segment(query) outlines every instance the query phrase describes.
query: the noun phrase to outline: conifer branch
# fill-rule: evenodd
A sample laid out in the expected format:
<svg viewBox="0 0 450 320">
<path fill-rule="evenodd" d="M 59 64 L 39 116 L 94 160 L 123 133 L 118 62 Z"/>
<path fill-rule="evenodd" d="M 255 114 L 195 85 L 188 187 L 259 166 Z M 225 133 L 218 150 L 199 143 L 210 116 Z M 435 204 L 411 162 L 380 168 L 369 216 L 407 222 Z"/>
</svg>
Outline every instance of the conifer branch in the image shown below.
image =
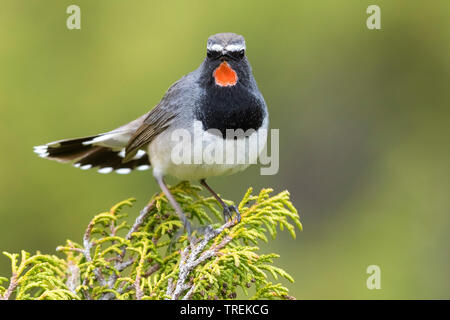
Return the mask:
<svg viewBox="0 0 450 320">
<path fill-rule="evenodd" d="M 33 256 L 22 250 L 20 263 L 18 254 L 3 253 L 11 260 L 11 275 L 10 279 L 0 277 L 0 299 L 220 299 L 232 299 L 237 297 L 237 291 L 241 290 L 243 296 L 249 297 L 248 288 L 254 287 L 255 293 L 251 299 L 293 299 L 288 294 L 288 289 L 280 284 L 269 281 L 269 274 L 275 281 L 280 276 L 293 282 L 292 277 L 282 269 L 272 264 L 277 254 L 257 254 L 259 241 L 268 241 L 267 234 L 275 238 L 278 226 L 280 230 L 286 229 L 295 238 L 295 228 L 302 228 L 297 212 L 290 201 L 287 190 L 271 197 L 272 189 L 264 189 L 257 195 L 253 195 L 250 188 L 238 206 L 242 219 L 239 224 L 233 219 L 222 224 L 213 222 L 213 218 L 222 219 L 220 206 L 213 197 L 206 198 L 200 195 L 200 187 L 183 182 L 170 189 L 191 221 L 207 227 L 204 234 L 195 233 L 191 243 L 186 235 L 178 236 L 184 227 L 162 193 L 155 195 L 142 210 L 132 225 L 128 225 L 122 210 L 133 203 L 133 199 L 122 201 L 106 212 L 96 215 L 90 222 L 83 236 L 81 245 L 69 240 L 56 250 L 65 253 L 65 258 L 37 253 Z"/>
</svg>

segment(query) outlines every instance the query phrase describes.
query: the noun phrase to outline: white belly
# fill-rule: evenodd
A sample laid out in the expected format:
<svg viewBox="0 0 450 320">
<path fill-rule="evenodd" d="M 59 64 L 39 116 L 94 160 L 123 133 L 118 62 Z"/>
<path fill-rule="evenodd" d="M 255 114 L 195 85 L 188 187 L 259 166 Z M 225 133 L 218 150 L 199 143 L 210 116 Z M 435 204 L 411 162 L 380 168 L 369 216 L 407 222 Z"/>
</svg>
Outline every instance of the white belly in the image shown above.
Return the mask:
<svg viewBox="0 0 450 320">
<path fill-rule="evenodd" d="M 233 174 L 246 169 L 249 165 L 257 163 L 257 158 L 264 148 L 267 140 L 268 119 L 265 119 L 261 128 L 248 135 L 248 137 L 237 139 L 223 139 L 222 137 L 203 131 L 202 126 L 200 121 L 195 121 L 194 125 L 187 130 L 172 130 L 168 129 L 159 135 L 149 144 L 148 152 L 153 169 L 155 174 L 162 175 L 170 175 L 182 180 L 196 180 L 216 176 Z"/>
</svg>

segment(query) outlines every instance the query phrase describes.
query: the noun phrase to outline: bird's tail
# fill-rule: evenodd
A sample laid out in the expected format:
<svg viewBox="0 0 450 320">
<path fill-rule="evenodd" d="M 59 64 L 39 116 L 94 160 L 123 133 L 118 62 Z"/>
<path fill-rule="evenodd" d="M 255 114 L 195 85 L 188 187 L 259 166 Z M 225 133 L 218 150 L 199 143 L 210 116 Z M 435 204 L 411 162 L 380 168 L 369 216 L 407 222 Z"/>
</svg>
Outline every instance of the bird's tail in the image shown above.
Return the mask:
<svg viewBox="0 0 450 320">
<path fill-rule="evenodd" d="M 66 163 L 73 163 L 74 166 L 85 170 L 93 168 L 97 168 L 99 173 L 108 173 L 114 171 L 121 174 L 126 174 L 130 172 L 134 169 L 141 170 L 146 170 L 150 168 L 150 163 L 147 153 L 143 150 L 139 150 L 133 158 L 126 162 L 123 161 L 125 156 L 124 141 L 126 142 L 127 138 L 123 133 L 117 133 L 111 132 L 108 133 L 80 138 L 61 140 L 34 147 L 34 152 L 41 157 Z"/>
</svg>

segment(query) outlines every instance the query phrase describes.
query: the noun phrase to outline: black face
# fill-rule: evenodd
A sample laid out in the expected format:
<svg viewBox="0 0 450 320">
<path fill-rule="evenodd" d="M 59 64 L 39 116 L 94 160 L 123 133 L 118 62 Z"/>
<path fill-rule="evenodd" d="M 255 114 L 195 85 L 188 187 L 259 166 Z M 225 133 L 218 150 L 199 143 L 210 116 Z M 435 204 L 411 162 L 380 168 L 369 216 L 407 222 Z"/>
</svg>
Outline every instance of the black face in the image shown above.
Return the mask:
<svg viewBox="0 0 450 320">
<path fill-rule="evenodd" d="M 204 94 L 201 95 L 201 99 L 196 107 L 195 114 L 196 119 L 202 122 L 203 130 L 214 129 L 218 129 L 226 138 L 226 129 L 241 129 L 245 131 L 249 129 L 259 130 L 266 116 L 265 102 L 258 90 L 252 75 L 250 66 L 245 55 L 245 41 L 243 37 L 232 33 L 222 33 L 211 36 L 208 40 L 207 45 L 207 57 L 201 67 L 201 73 L 197 83 L 204 89 Z M 232 85 L 221 86 L 216 84 L 214 73 L 217 68 L 224 62 L 225 60 L 237 75 L 237 82 Z"/>
<path fill-rule="evenodd" d="M 228 51 L 222 52 L 224 51 L 207 50 L 207 57 L 212 60 L 227 59 L 227 58 L 233 60 L 238 61 L 243 59 L 245 55 L 245 50 L 243 49 L 239 51 Z"/>
</svg>

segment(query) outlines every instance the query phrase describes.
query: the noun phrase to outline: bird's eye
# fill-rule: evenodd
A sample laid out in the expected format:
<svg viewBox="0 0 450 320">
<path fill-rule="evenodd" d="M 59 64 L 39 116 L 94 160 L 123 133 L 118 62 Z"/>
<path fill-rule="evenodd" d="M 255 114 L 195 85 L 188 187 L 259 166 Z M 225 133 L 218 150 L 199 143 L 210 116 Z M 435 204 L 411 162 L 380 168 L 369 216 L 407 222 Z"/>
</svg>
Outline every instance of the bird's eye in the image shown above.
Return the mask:
<svg viewBox="0 0 450 320">
<path fill-rule="evenodd" d="M 241 59 L 243 58 L 245 54 L 245 50 L 243 49 L 239 51 L 235 51 L 228 53 L 235 59 Z"/>
<path fill-rule="evenodd" d="M 219 57 L 221 53 L 217 51 L 211 50 L 207 50 L 207 57 L 213 59 L 217 58 Z"/>
</svg>

